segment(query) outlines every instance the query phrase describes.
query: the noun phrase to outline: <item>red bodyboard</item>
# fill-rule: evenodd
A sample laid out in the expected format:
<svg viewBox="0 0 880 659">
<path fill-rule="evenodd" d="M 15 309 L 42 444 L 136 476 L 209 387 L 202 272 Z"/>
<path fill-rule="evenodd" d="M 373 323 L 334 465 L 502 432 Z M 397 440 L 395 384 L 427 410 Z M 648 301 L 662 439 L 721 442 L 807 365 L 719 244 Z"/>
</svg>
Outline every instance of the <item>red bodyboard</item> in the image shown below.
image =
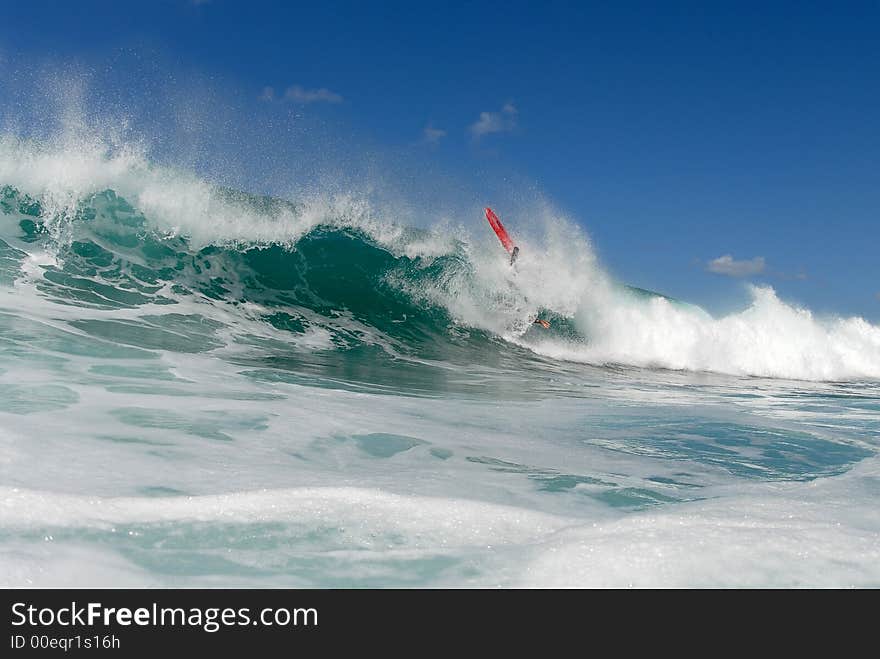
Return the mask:
<svg viewBox="0 0 880 659">
<path fill-rule="evenodd" d="M 492 210 L 493 209 L 486 207 L 485 212 L 486 218 L 498 237 L 507 252 L 512 254 L 514 248 L 514 244 L 498 217 Z"/>
</svg>

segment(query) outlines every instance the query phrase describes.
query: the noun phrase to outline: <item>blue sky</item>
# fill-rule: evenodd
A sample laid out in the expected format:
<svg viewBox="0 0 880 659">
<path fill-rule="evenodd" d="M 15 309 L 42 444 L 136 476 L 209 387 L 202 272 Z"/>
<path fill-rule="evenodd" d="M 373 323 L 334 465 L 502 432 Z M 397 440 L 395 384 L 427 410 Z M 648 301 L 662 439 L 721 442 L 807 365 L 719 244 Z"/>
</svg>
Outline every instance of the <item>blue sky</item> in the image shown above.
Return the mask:
<svg viewBox="0 0 880 659">
<path fill-rule="evenodd" d="M 784 297 L 816 310 L 880 318 L 880 13 L 879 3 L 516 3 L 313 3 L 309 6 L 257 1 L 31 2 L 3 2 L 0 57 L 16 62 L 72 62 L 102 72 L 98 80 L 127 81 L 129 103 L 147 109 L 157 93 L 150 77 L 211 90 L 220 128 L 205 133 L 215 145 L 244 114 L 267 143 L 287 144 L 291 134 L 319 134 L 333 159 L 358 161 L 357 148 L 397 156 L 431 176 L 464 183 L 471 197 L 486 189 L 489 204 L 500 185 L 539 191 L 588 229 L 603 262 L 620 280 L 723 310 L 746 300 L 743 281 L 768 282 Z M 273 154 L 271 165 L 284 169 L 285 161 Z M 221 110 L 226 95 L 237 111 Z M 0 108 L 16 102 L 8 93 Z"/>
</svg>

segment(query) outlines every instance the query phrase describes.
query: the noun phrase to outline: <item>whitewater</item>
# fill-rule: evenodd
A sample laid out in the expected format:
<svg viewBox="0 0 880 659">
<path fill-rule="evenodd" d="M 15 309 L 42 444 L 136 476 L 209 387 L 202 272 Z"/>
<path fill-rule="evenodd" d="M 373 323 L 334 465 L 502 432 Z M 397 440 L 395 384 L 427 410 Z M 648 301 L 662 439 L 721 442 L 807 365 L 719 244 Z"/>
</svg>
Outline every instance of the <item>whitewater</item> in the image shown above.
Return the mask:
<svg viewBox="0 0 880 659">
<path fill-rule="evenodd" d="M 188 169 L 157 163 L 139 143 L 70 135 L 36 140 L 8 132 L 0 136 L 0 583 L 7 586 L 204 586 L 419 587 L 880 586 L 880 327 L 861 318 L 821 316 L 784 300 L 770 287 L 752 287 L 749 306 L 725 316 L 618 281 L 599 260 L 583 228 L 547 203 L 529 213 L 503 217 L 522 250 L 514 268 L 476 208 L 466 217 L 443 217 L 425 227 L 354 192 L 315 190 L 292 199 L 261 196 L 217 185 Z M 531 324 L 536 315 L 552 321 L 549 332 Z"/>
</svg>

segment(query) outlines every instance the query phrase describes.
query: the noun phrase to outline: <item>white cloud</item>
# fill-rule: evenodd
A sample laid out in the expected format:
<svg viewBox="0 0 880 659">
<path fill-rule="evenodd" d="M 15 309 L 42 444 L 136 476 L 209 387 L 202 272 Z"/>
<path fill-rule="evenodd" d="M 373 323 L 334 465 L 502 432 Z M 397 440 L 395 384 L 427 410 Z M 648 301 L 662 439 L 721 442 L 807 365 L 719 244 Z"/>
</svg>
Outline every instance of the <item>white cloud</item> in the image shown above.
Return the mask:
<svg viewBox="0 0 880 659">
<path fill-rule="evenodd" d="M 470 126 L 470 131 L 476 140 L 487 134 L 511 131 L 516 127 L 518 111 L 516 107 L 511 103 L 506 103 L 499 112 L 481 112 L 478 120 Z"/>
<path fill-rule="evenodd" d="M 423 130 L 423 140 L 427 143 L 435 144 L 447 135 L 447 131 L 435 127 L 429 123 Z"/>
<path fill-rule="evenodd" d="M 275 92 L 274 88 L 270 86 L 263 87 L 260 97 L 259 95 L 259 100 L 266 101 L 273 101 L 275 97 Z"/>
<path fill-rule="evenodd" d="M 707 268 L 710 272 L 735 277 L 741 277 L 755 275 L 764 271 L 766 263 L 764 257 L 755 257 L 749 260 L 735 260 L 730 254 L 719 257 L 707 263 Z"/>
<path fill-rule="evenodd" d="M 298 85 L 293 85 L 285 91 L 284 98 L 297 103 L 308 104 L 317 102 L 340 103 L 344 100 L 342 96 L 326 88 L 312 89 L 306 89 Z"/>
</svg>

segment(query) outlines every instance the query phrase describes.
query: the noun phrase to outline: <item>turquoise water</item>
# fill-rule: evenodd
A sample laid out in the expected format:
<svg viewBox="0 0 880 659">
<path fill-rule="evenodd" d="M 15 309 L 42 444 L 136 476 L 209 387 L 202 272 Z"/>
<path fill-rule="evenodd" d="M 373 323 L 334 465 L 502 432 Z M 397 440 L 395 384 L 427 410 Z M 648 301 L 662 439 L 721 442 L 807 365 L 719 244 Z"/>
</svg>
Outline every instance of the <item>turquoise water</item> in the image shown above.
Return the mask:
<svg viewBox="0 0 880 659">
<path fill-rule="evenodd" d="M 60 152 L 5 137 L 0 155 L 0 579 L 5 585 L 78 586 L 880 586 L 880 328 L 858 318 L 822 318 L 780 300 L 770 288 L 755 288 L 749 308 L 717 319 L 696 307 L 616 283 L 597 263 L 583 231 L 560 216 L 538 218 L 524 231 L 522 259 L 513 270 L 483 224 L 417 229 L 358 200 L 337 197 L 287 201 L 242 195 L 125 155 Z M 549 332 L 531 325 L 536 315 L 553 321 Z"/>
</svg>

